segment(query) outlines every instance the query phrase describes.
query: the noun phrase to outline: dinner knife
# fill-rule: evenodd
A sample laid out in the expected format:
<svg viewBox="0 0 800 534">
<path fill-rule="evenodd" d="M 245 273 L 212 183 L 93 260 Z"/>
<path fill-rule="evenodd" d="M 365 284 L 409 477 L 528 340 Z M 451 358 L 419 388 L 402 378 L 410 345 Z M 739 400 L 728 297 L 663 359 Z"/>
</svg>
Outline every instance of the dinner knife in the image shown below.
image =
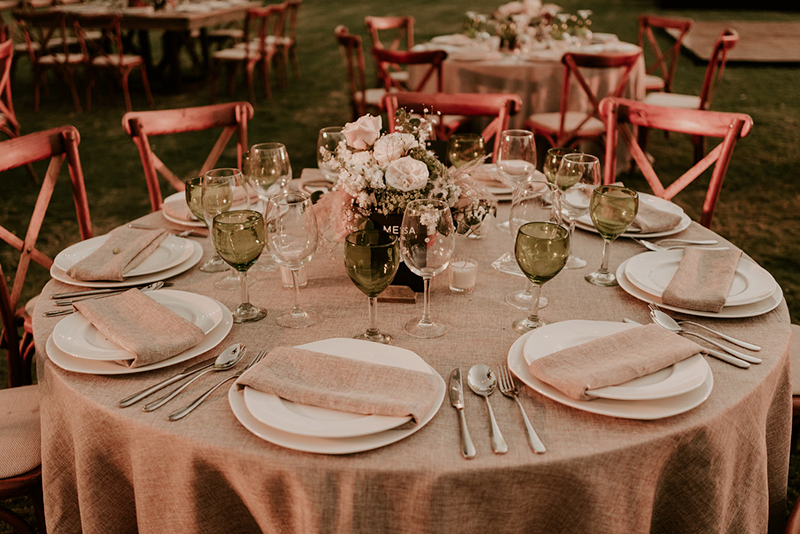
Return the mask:
<svg viewBox="0 0 800 534">
<path fill-rule="evenodd" d="M 191 375 L 213 366 L 217 357 L 212 357 L 189 367 L 178 374 L 130 396 L 118 402 L 118 406 L 122 408 L 128 407 L 132 405 L 153 393 L 165 387 Z"/>
<path fill-rule="evenodd" d="M 451 404 L 458 412 L 460 422 L 461 450 L 462 456 L 467 459 L 475 458 L 476 450 L 469 433 L 464 412 L 463 389 L 460 369 L 457 368 L 452 371 L 449 381 L 449 396 Z"/>
<path fill-rule="evenodd" d="M 123 292 L 135 288 L 139 289 L 152 284 L 152 282 L 145 284 L 134 285 L 123 287 L 108 288 L 84 290 L 73 292 L 53 294 L 49 297 L 52 299 L 68 299 L 85 296 L 110 294 L 119 292 Z"/>
</svg>

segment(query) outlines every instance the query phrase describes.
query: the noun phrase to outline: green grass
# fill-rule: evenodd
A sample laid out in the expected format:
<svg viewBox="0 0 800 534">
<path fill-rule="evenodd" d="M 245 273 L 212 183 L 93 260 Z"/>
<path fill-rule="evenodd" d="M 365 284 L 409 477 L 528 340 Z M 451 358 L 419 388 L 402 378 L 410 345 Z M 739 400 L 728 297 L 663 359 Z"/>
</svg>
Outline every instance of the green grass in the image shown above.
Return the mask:
<svg viewBox="0 0 800 534">
<path fill-rule="evenodd" d="M 749 137 L 738 143 L 724 185 L 712 228 L 738 245 L 773 274 L 782 287 L 794 322 L 800 322 L 800 194 L 794 171 L 800 159 L 800 101 L 795 90 L 800 84 L 800 70 L 796 66 L 746 65 L 729 64 L 712 109 L 749 113 L 756 123 Z M 345 74 L 333 36 L 333 27 L 343 23 L 369 43 L 363 23 L 364 15 L 413 14 L 416 18 L 416 40 L 421 43 L 434 35 L 459 31 L 465 10 L 485 11 L 495 5 L 466 0 L 440 2 L 409 0 L 392 4 L 379 1 L 306 0 L 299 13 L 298 48 L 302 80 L 291 82 L 288 89 L 275 90 L 271 100 L 259 99 L 249 129 L 250 143 L 274 141 L 286 143 L 297 175 L 302 168 L 315 166 L 315 145 L 318 129 L 347 122 L 351 116 Z M 20 59 L 13 85 L 15 106 L 25 134 L 71 123 L 81 132 L 80 150 L 95 233 L 99 235 L 128 220 L 149 212 L 149 202 L 138 153 L 120 125 L 125 108 L 121 93 L 103 84 L 103 101 L 95 99 L 91 113 L 76 113 L 59 80 L 49 77 L 49 92 L 42 96 L 41 111 L 34 114 L 30 71 L 26 57 Z M 800 20 L 800 14 L 748 11 L 701 11 L 681 12 L 658 10 L 653 0 L 566 0 L 559 3 L 568 11 L 591 6 L 595 30 L 617 33 L 623 40 L 636 41 L 636 15 L 645 12 L 692 17 L 696 20 Z M 214 142 L 214 135 L 205 133 L 153 139 L 154 150 L 170 168 L 183 177 L 196 173 Z M 38 244 L 47 253 L 54 254 L 78 238 L 66 175 L 64 170 Z M 2 224 L 23 235 L 37 191 L 24 171 L 4 173 L 0 209 Z M 661 177 L 677 176 L 691 165 L 692 147 L 687 137 L 651 135 L 649 150 L 656 159 L 655 170 Z M 206 83 L 180 94 L 167 94 L 154 83 L 156 108 L 163 109 L 209 104 L 210 90 Z M 680 60 L 674 90 L 698 95 L 706 66 L 684 55 Z M 695 186 L 675 199 L 695 219 L 699 218 L 704 188 Z M 34 296 L 49 278 L 46 270 L 33 266 L 24 297 Z M 12 275 L 16 252 L 0 246 L 0 259 L 7 275 Z M 136 74 L 132 76 L 134 109 L 147 109 Z M 793 462 L 790 493 L 795 496 L 800 485 L 800 477 Z M 233 100 L 246 100 L 246 89 L 239 78 Z M 219 165 L 234 165 L 235 153 L 228 149 Z M 628 177 L 630 184 L 648 190 L 641 178 Z M 161 42 L 157 33 L 151 38 L 156 55 Z"/>
</svg>

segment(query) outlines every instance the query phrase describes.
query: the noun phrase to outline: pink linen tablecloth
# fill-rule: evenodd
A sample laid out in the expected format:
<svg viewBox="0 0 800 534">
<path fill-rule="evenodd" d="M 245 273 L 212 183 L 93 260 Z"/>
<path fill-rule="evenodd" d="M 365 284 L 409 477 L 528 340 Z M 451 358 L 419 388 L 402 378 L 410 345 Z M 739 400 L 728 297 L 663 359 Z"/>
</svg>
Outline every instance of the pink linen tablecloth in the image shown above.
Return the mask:
<svg viewBox="0 0 800 534">
<path fill-rule="evenodd" d="M 764 316 L 707 323 L 763 346 L 763 363 L 745 371 L 710 358 L 715 387 L 705 403 L 687 413 L 656 421 L 625 420 L 594 415 L 556 403 L 522 386 L 521 400 L 549 452 L 538 456 L 529 449 L 517 406 L 498 393 L 491 399 L 510 451 L 502 457 L 491 453 L 488 420 L 483 400 L 465 391 L 466 415 L 478 453 L 472 461 L 461 459 L 457 416 L 446 400 L 437 416 L 419 432 L 395 444 L 372 451 L 344 456 L 306 454 L 272 445 L 247 432 L 231 414 L 224 388 L 186 419 L 168 423 L 165 410 L 145 414 L 137 407 L 117 409 L 116 401 L 176 372 L 173 368 L 114 378 L 68 373 L 47 360 L 43 345 L 58 320 L 42 317 L 51 293 L 71 287 L 54 281 L 47 284 L 35 310 L 34 329 L 41 396 L 43 482 L 48 530 L 53 533 L 167 533 L 453 532 L 734 533 L 780 532 L 784 523 L 791 413 L 789 316 L 785 303 Z M 455 366 L 465 373 L 473 363 L 501 365 L 517 336 L 510 324 L 524 313 L 503 303 L 504 295 L 523 286 L 523 279 L 492 270 L 490 263 L 511 246 L 511 237 L 492 227 L 486 238 L 458 243 L 459 254 L 479 260 L 478 286 L 472 294 L 458 295 L 448 291 L 446 274 L 433 279 L 432 312 L 452 325 L 445 337 L 418 341 L 402 332 L 402 323 L 421 314 L 421 304 L 380 304 L 380 327 L 395 336 L 397 345 L 414 351 L 446 378 Z M 319 252 L 308 266 L 308 286 L 300 292 L 303 303 L 324 313 L 324 323 L 302 330 L 281 329 L 269 319 L 251 325 L 236 325 L 222 345 L 240 341 L 255 350 L 359 334 L 367 324 L 367 299 L 347 278 L 341 260 L 329 260 Z M 564 271 L 543 287 L 550 304 L 540 313 L 546 322 L 574 319 L 648 321 L 647 306 L 618 288 L 600 288 L 584 282 L 582 269 Z M 252 273 L 251 301 L 273 314 L 290 306 L 293 292 L 281 288 L 278 273 Z M 219 291 L 210 283 L 216 277 L 194 269 L 174 279 L 174 288 L 208 294 L 232 308 L 238 304 L 238 291 Z M 594 267 L 600 262 L 602 242 L 597 235 L 575 230 L 574 249 Z M 643 248 L 622 238 L 612 248 L 611 269 Z M 712 233 L 694 223 L 679 237 L 706 238 Z M 159 213 L 143 219 L 154 224 L 164 222 Z M 201 382 L 202 387 L 216 382 L 218 375 Z"/>
</svg>

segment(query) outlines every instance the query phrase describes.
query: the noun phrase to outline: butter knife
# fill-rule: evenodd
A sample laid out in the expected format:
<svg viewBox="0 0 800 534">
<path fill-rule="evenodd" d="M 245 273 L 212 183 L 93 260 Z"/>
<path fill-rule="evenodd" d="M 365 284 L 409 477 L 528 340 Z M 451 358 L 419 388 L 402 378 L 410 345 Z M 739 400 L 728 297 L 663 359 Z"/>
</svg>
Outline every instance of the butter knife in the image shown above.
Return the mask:
<svg viewBox="0 0 800 534">
<path fill-rule="evenodd" d="M 464 412 L 463 391 L 462 381 L 460 369 L 456 368 L 452 372 L 449 379 L 449 396 L 451 404 L 458 412 L 460 422 L 461 450 L 462 456 L 467 459 L 475 458 L 476 450 L 469 433 Z"/>
<path fill-rule="evenodd" d="M 123 408 L 128 407 L 143 399 L 153 393 L 165 387 L 191 375 L 213 366 L 216 360 L 216 356 L 191 366 L 174 376 L 130 396 L 118 402 L 118 407 Z"/>
</svg>

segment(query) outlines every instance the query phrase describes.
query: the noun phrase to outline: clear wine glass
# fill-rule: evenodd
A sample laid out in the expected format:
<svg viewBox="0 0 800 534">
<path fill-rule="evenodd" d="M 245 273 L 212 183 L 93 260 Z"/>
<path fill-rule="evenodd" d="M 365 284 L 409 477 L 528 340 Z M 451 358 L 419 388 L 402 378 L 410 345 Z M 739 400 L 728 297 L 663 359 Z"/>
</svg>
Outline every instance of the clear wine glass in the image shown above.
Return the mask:
<svg viewBox="0 0 800 534">
<path fill-rule="evenodd" d="M 318 240 L 318 230 L 310 196 L 304 193 L 288 191 L 280 193 L 270 198 L 267 210 L 267 246 L 275 261 L 291 270 L 294 289 L 294 304 L 292 309 L 281 313 L 276 318 L 277 324 L 283 327 L 292 328 L 308 327 L 321 321 L 321 315 L 314 311 L 301 309 L 299 301 L 299 288 L 297 274 L 301 267 L 309 261 L 316 249 Z"/>
<path fill-rule="evenodd" d="M 390 285 L 397 271 L 400 258 L 398 240 L 396 236 L 379 230 L 359 230 L 348 235 L 345 240 L 344 255 L 346 270 L 352 281 L 369 299 L 369 325 L 366 331 L 354 338 L 386 344 L 391 344 L 393 340 L 392 335 L 381 333 L 377 326 L 377 296 Z"/>
<path fill-rule="evenodd" d="M 240 173 L 238 169 L 213 169 L 204 174 L 201 185 L 201 203 L 203 218 L 210 232 L 209 237 L 213 241 L 211 233 L 213 219 L 216 215 L 230 210 L 233 203 L 235 183 L 235 176 Z M 225 272 L 230 267 L 216 252 L 213 257 L 200 267 L 200 271 L 211 273 Z"/>
<path fill-rule="evenodd" d="M 346 140 L 342 132 L 343 128 L 339 126 L 333 127 L 327 127 L 323 128 L 319 131 L 317 143 L 317 159 L 318 167 L 329 181 L 336 182 L 338 176 L 338 172 L 334 170 L 330 162 L 325 160 L 324 154 L 327 153 L 335 154 L 340 141 Z"/>
<path fill-rule="evenodd" d="M 593 155 L 577 153 L 565 155 L 556 174 L 556 185 L 561 192 L 561 215 L 568 224 L 571 238 L 572 237 L 576 220 L 589 212 L 589 206 L 593 191 L 600 183 L 601 175 L 599 159 Z M 578 269 L 586 266 L 586 261 L 570 253 L 565 269 Z"/>
<path fill-rule="evenodd" d="M 554 147 L 547 150 L 543 165 L 543 172 L 548 182 L 556 186 L 555 177 L 564 156 L 568 154 L 581 153 L 579 150 L 566 147 Z M 561 215 L 561 190 L 556 188 L 555 193 L 556 208 L 559 218 Z"/>
<path fill-rule="evenodd" d="M 246 175 L 240 172 L 232 174 L 233 186 L 233 201 L 230 210 L 249 210 L 251 207 L 251 199 L 250 190 L 247 185 Z M 228 271 L 226 276 L 214 282 L 214 287 L 219 289 L 232 291 L 238 289 L 240 285 L 240 281 L 236 268 L 231 267 Z"/>
<path fill-rule="evenodd" d="M 452 135 L 448 141 L 447 150 L 448 159 L 451 165 L 458 168 L 466 164 L 485 157 L 485 142 L 483 138 L 480 134 L 472 133 L 460 133 Z"/>
<path fill-rule="evenodd" d="M 554 203 L 554 186 L 547 182 L 539 181 L 525 183 L 515 192 L 509 214 L 509 228 L 513 237 L 513 243 L 516 244 L 516 236 L 521 226 L 529 222 L 552 222 L 559 223 L 558 213 Z M 530 280 L 526 280 L 526 285 L 522 290 L 508 294 L 505 298 L 506 303 L 521 309 L 530 309 L 533 296 Z M 547 299 L 541 297 L 539 303 L 539 310 L 547 305 Z"/>
<path fill-rule="evenodd" d="M 497 168 L 499 175 L 514 188 L 531 179 L 534 173 L 537 161 L 535 140 L 532 132 L 525 130 L 505 130 L 500 135 L 498 143 Z"/>
<path fill-rule="evenodd" d="M 543 326 L 545 323 L 539 319 L 539 300 L 542 285 L 557 275 L 563 268 L 569 255 L 570 243 L 569 231 L 564 227 L 558 224 L 550 222 L 530 222 L 521 226 L 517 234 L 515 246 L 515 255 L 521 269 L 533 285 L 533 296 L 528 317 L 515 321 L 512 326 L 517 333 L 524 333 Z"/>
<path fill-rule="evenodd" d="M 285 186 L 283 181 L 289 181 L 284 177 L 291 176 L 291 169 L 285 151 L 284 145 L 277 143 L 260 143 L 252 146 L 249 151 L 244 171 L 248 183 L 259 198 L 259 204 L 255 209 L 266 216 L 266 207 L 271 191 L 272 186 L 277 182 L 281 181 L 281 187 Z M 270 254 L 264 253 L 252 270 L 266 272 L 276 271 L 277 266 Z"/>
<path fill-rule="evenodd" d="M 421 338 L 434 338 L 444 335 L 449 327 L 446 323 L 436 322 L 430 317 L 430 280 L 436 275 L 444 271 L 449 264 L 455 245 L 455 231 L 450 210 L 447 204 L 439 200 L 429 199 L 411 201 L 406 207 L 401 225 L 399 242 L 401 257 L 410 270 L 424 279 L 424 306 L 422 319 L 413 319 L 405 324 L 404 329 L 411 336 Z"/>
<path fill-rule="evenodd" d="M 266 310 L 253 305 L 249 301 L 246 272 L 256 261 L 264 248 L 266 240 L 266 232 L 263 217 L 259 212 L 251 210 L 235 210 L 218 214 L 214 217 L 212 227 L 212 237 L 215 248 L 224 261 L 236 270 L 238 277 L 241 293 L 241 303 L 233 313 L 234 323 L 256 322 L 267 316 Z"/>
<path fill-rule="evenodd" d="M 618 285 L 615 275 L 608 270 L 611 243 L 620 235 L 626 231 L 635 218 L 638 211 L 639 200 L 638 193 L 631 189 L 619 186 L 605 185 L 595 188 L 591 198 L 589 212 L 594 225 L 604 241 L 602 262 L 600 268 L 585 277 L 587 281 L 595 285 L 608 287 Z"/>
</svg>

